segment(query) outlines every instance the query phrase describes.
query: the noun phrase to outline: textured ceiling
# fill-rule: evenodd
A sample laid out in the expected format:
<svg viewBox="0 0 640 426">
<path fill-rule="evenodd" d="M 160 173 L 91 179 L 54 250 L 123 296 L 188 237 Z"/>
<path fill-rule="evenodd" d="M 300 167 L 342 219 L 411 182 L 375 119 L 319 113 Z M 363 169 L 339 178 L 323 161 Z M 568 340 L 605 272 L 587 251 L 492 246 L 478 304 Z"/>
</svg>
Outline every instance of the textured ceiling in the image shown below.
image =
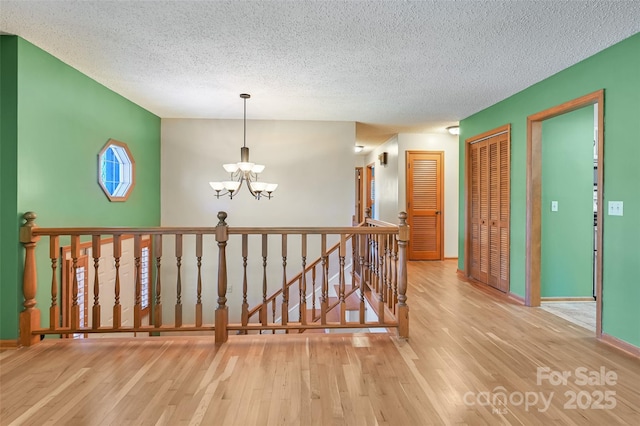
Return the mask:
<svg viewBox="0 0 640 426">
<path fill-rule="evenodd" d="M 242 91 L 253 94 L 247 106 L 248 119 L 357 121 L 357 140 L 373 145 L 400 131 L 438 131 L 517 92 L 621 40 L 640 31 L 640 1 L 348 1 L 0 1 L 0 32 L 17 34 L 160 117 L 219 118 L 242 118 L 242 102 L 238 96 Z"/>
</svg>

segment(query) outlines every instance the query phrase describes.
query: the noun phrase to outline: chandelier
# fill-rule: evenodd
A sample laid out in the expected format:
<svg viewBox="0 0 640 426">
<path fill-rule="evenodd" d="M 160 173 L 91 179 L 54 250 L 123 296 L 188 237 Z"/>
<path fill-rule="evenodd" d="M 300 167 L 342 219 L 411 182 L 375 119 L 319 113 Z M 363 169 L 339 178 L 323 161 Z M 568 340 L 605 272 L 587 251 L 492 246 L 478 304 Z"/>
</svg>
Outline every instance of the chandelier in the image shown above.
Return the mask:
<svg viewBox="0 0 640 426">
<path fill-rule="evenodd" d="M 216 194 L 216 199 L 228 194 L 232 200 L 244 181 L 250 193 L 258 200 L 265 195 L 269 200 L 279 184 L 275 184 L 258 181 L 259 174 L 264 170 L 265 166 L 253 163 L 249 161 L 249 149 L 246 145 L 246 100 L 250 98 L 250 94 L 239 94 L 244 101 L 244 138 L 243 147 L 241 147 L 241 158 L 239 163 L 223 164 L 223 168 L 230 174 L 230 180 L 221 182 L 208 182 Z"/>
</svg>

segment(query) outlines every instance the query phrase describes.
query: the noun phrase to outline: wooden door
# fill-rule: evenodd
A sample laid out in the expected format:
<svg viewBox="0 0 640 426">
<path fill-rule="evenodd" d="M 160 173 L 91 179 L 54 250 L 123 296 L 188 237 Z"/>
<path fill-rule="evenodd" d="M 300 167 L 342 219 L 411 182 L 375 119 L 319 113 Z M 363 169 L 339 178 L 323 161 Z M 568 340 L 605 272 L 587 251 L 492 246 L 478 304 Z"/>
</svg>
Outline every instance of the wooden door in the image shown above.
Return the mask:
<svg viewBox="0 0 640 426">
<path fill-rule="evenodd" d="M 498 134 L 482 138 L 480 142 L 472 142 L 468 149 L 468 190 L 467 199 L 469 215 L 468 220 L 468 276 L 505 292 L 509 291 L 509 234 L 510 190 L 510 161 L 509 132 L 505 131 Z"/>
<path fill-rule="evenodd" d="M 444 152 L 437 152 L 407 151 L 407 205 L 408 223 L 410 227 L 409 260 L 443 260 L 443 199 L 444 195 L 443 186 L 443 168 Z"/>
</svg>

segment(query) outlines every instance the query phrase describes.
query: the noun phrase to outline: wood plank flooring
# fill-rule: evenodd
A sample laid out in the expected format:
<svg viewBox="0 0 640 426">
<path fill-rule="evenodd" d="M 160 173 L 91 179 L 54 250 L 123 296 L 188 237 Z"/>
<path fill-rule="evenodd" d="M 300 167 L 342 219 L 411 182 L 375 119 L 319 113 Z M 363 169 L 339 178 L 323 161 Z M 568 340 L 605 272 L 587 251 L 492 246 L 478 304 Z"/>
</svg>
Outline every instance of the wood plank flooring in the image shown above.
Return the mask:
<svg viewBox="0 0 640 426">
<path fill-rule="evenodd" d="M 538 308 L 526 308 L 457 279 L 455 261 L 439 262 L 413 262 L 409 264 L 410 340 L 401 342 L 392 334 L 307 334 L 231 336 L 228 343 L 217 347 L 212 338 L 200 336 L 167 338 L 99 339 L 80 341 L 47 340 L 32 347 L 0 352 L 0 425 L 26 424 L 107 425 L 360 425 L 503 424 L 640 425 L 640 360 L 597 341 L 589 331 Z M 602 385 L 581 383 L 581 373 L 599 374 L 603 371 L 610 381 Z M 570 374 L 564 385 L 552 382 L 562 374 Z M 548 373 L 541 381 L 537 377 L 539 369 Z M 503 406 L 495 395 L 506 397 Z"/>
</svg>

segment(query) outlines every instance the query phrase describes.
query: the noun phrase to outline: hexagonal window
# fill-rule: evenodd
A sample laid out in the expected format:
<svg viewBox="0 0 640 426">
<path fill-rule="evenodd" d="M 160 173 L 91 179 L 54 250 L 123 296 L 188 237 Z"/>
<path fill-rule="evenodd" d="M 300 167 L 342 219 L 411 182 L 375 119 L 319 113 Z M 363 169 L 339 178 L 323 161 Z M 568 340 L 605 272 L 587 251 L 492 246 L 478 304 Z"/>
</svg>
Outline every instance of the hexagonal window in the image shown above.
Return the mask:
<svg viewBox="0 0 640 426">
<path fill-rule="evenodd" d="M 135 162 L 128 147 L 125 143 L 110 139 L 98 154 L 98 180 L 101 187 L 110 201 L 126 201 L 133 188 L 135 181 Z"/>
</svg>

